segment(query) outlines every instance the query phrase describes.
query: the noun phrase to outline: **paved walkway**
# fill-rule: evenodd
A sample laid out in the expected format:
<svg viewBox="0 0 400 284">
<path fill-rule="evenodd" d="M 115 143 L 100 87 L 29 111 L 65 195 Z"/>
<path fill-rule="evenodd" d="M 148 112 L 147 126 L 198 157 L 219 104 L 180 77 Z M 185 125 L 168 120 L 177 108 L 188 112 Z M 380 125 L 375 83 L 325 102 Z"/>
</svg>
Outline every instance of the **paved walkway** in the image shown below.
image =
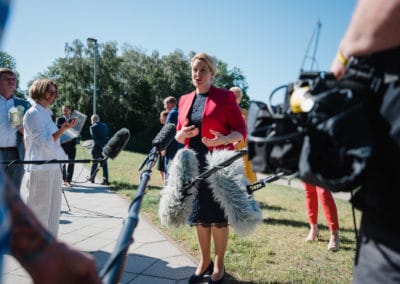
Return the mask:
<svg viewBox="0 0 400 284">
<path fill-rule="evenodd" d="M 123 221 L 128 214 L 129 201 L 112 192 L 106 187 L 85 182 L 86 178 L 89 174 L 88 170 L 81 164 L 76 164 L 74 178 L 76 182 L 73 187 L 65 189 L 65 199 L 63 196 L 62 212 L 60 220 L 60 226 L 59 239 L 95 256 L 97 266 L 99 272 L 113 250 L 121 230 Z M 196 265 L 195 260 L 176 244 L 162 233 L 142 216 L 140 216 L 139 222 L 134 232 L 134 243 L 130 246 L 122 278 L 120 283 L 139 283 L 144 284 L 149 283 L 186 283 L 191 274 L 195 271 Z M 32 283 L 31 279 L 24 269 L 10 256 L 6 256 L 3 279 L 5 284 L 13 284 Z M 66 199 L 71 210 L 69 211 Z"/>
</svg>

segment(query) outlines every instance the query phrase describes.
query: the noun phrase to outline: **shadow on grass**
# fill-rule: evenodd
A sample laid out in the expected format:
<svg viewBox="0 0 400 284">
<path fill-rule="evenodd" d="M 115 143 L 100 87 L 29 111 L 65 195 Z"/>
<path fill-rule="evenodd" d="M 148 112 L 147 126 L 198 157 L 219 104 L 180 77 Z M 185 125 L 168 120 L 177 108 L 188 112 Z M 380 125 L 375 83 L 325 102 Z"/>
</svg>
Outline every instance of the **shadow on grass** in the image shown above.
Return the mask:
<svg viewBox="0 0 400 284">
<path fill-rule="evenodd" d="M 241 284 L 275 284 L 285 284 L 285 282 L 264 282 L 266 281 L 261 282 L 249 281 L 237 280 L 227 273 L 224 279 L 225 280 L 224 283 Z M 289 283 L 288 281 L 287 283 Z"/>
<path fill-rule="evenodd" d="M 131 190 L 137 190 L 139 185 L 135 184 L 132 184 L 124 182 L 114 182 L 113 180 L 112 185 L 112 187 L 110 188 L 112 191 Z M 147 185 L 147 190 L 160 190 L 163 188 L 159 186 Z"/>
<path fill-rule="evenodd" d="M 305 222 L 293 220 L 283 219 L 266 218 L 262 221 L 266 225 L 278 225 L 296 227 L 298 228 L 303 227 L 307 230 L 309 226 L 308 222 Z M 355 233 L 353 238 L 346 237 L 342 234 L 339 233 L 340 235 L 341 250 L 354 250 L 354 247 L 353 247 L 356 242 Z M 350 233 L 354 232 L 354 229 L 340 228 L 340 232 L 346 232 Z M 329 231 L 329 227 L 325 225 L 321 224 L 318 224 L 319 229 L 323 229 L 324 230 Z M 328 235 L 324 238 L 320 236 L 320 241 L 329 241 L 329 235 Z"/>
<path fill-rule="evenodd" d="M 263 223 L 269 225 L 279 225 L 295 227 L 307 227 L 308 229 L 309 225 L 308 222 L 299 221 L 286 219 L 280 219 L 268 218 L 264 218 Z M 323 227 L 327 228 L 327 227 L 322 225 L 322 226 L 319 225 L 320 228 L 324 228 Z"/>
<path fill-rule="evenodd" d="M 263 218 L 263 223 L 269 225 L 281 225 L 295 227 L 304 227 L 309 228 L 309 223 L 305 221 L 299 221 L 287 219 Z M 344 228 L 340 228 L 339 232 L 354 232 L 354 229 Z M 329 230 L 329 227 L 323 224 L 318 224 L 318 228 L 321 229 L 325 230 Z M 346 238 L 343 238 L 344 241 L 346 241 Z M 341 238 L 342 240 L 342 235 Z"/>
<path fill-rule="evenodd" d="M 258 202 L 259 207 L 263 210 L 263 209 L 267 210 L 276 211 L 286 211 L 286 209 L 282 207 L 278 206 L 271 206 L 264 202 Z"/>
</svg>

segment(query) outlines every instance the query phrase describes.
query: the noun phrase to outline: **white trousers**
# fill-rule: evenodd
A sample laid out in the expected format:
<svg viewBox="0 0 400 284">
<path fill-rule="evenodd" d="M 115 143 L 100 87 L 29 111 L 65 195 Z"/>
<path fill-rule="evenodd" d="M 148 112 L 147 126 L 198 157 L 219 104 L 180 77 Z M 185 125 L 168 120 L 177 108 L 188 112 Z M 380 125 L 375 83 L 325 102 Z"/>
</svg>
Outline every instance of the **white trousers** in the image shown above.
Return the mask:
<svg viewBox="0 0 400 284">
<path fill-rule="evenodd" d="M 29 172 L 25 172 L 23 186 L 27 193 L 27 198 L 26 202 L 28 206 L 45 228 L 47 228 L 56 238 L 58 234 L 59 222 L 61 211 L 62 187 L 62 174 L 60 169 L 53 169 L 49 170 L 34 170 Z"/>
</svg>

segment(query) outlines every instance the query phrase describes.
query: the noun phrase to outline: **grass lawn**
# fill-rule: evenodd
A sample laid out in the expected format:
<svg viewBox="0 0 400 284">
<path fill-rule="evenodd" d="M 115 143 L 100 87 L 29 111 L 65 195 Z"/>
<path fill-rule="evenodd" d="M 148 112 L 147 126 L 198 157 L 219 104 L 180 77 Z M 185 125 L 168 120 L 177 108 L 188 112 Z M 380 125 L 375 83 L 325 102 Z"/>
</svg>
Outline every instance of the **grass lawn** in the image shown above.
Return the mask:
<svg viewBox="0 0 400 284">
<path fill-rule="evenodd" d="M 308 225 L 303 191 L 272 183 L 253 194 L 263 211 L 264 221 L 253 234 L 246 237 L 239 237 L 231 230 L 228 247 L 225 259 L 229 283 L 351 283 L 352 277 L 352 268 L 356 245 L 354 232 L 351 206 L 348 201 L 336 199 L 339 215 L 341 249 L 337 252 L 331 252 L 327 250 L 329 233 L 321 207 L 319 216 L 320 240 L 312 243 L 305 243 L 304 239 L 307 235 L 309 227 Z M 198 259 L 198 247 L 194 229 L 187 225 L 177 229 L 171 229 L 161 226 L 157 216 L 158 206 L 162 184 L 159 172 L 154 166 L 140 213 L 145 215 L 168 236 L 179 244 L 196 259 Z M 140 174 L 137 170 L 145 159 L 146 155 L 124 151 L 115 160 L 109 160 L 110 179 L 113 189 L 131 199 L 135 196 L 139 181 Z M 87 150 L 78 146 L 78 158 L 91 158 Z M 357 224 L 359 224 L 360 214 L 357 210 Z"/>
</svg>

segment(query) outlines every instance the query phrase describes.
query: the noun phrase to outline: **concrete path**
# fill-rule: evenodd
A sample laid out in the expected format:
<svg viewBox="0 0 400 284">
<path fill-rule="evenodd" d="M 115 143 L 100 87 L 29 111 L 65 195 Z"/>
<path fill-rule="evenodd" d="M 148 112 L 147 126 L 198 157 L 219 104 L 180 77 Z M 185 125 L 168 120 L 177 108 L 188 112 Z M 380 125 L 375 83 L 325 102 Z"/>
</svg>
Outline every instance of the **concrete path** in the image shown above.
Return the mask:
<svg viewBox="0 0 400 284">
<path fill-rule="evenodd" d="M 117 240 L 122 228 L 123 221 L 128 214 L 129 201 L 121 197 L 104 186 L 86 182 L 86 177 L 90 175 L 88 171 L 82 164 L 76 164 L 73 188 L 64 188 L 65 198 L 63 196 L 62 212 L 60 220 L 60 226 L 59 239 L 68 243 L 75 247 L 94 255 L 99 272 L 114 249 Z M 187 283 L 188 279 L 196 269 L 196 264 L 195 260 L 142 216 L 140 216 L 139 223 L 134 232 L 134 242 L 129 249 L 121 283 L 139 283 L 144 284 L 149 283 Z M 3 279 L 5 284 L 15 284 L 32 283 L 31 278 L 13 257 L 6 256 Z M 70 207 L 71 211 L 69 211 L 66 200 Z"/>
</svg>

